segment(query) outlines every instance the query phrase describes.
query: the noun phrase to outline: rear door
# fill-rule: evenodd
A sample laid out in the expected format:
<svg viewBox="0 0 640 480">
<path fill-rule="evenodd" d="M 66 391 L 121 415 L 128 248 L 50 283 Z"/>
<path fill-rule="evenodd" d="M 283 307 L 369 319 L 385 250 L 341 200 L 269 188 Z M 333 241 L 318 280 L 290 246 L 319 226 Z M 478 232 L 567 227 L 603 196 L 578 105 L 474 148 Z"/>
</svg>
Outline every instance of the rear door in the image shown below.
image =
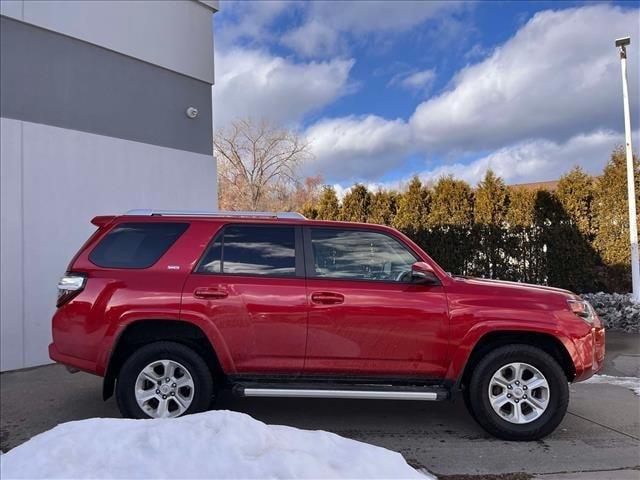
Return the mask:
<svg viewBox="0 0 640 480">
<path fill-rule="evenodd" d="M 302 250 L 302 234 L 300 228 L 289 225 L 267 225 L 227 224 L 213 239 L 193 273 L 188 278 L 183 291 L 183 310 L 189 310 L 205 317 L 214 324 L 223 341 L 237 374 L 282 374 L 300 373 L 303 367 L 307 329 L 307 307 Z"/>
<path fill-rule="evenodd" d="M 422 285 L 411 282 L 411 265 L 420 259 L 403 243 L 388 233 L 377 230 L 357 229 L 338 227 L 306 227 L 305 232 L 305 249 L 307 253 L 307 293 L 309 301 L 309 324 L 305 374 L 333 374 L 342 376 L 359 374 L 392 377 L 440 378 L 444 375 L 448 342 L 448 315 L 446 298 L 442 285 Z"/>
</svg>

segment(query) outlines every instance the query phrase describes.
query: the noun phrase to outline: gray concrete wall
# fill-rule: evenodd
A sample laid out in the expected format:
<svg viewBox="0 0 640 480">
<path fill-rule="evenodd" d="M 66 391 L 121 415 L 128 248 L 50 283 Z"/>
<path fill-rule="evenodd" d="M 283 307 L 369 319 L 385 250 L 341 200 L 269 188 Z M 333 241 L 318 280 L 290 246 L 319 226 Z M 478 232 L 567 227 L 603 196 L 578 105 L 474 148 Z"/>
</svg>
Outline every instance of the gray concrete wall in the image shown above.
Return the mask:
<svg viewBox="0 0 640 480">
<path fill-rule="evenodd" d="M 157 65 L 212 84 L 214 73 L 211 15 L 217 8 L 218 2 L 183 0 L 93 0 L 86 1 L 70 0 L 0 0 L 0 14 L 49 30 L 53 31 Z"/>
<path fill-rule="evenodd" d="M 212 150 L 211 84 L 72 38 L 11 19 L 0 16 L 0 113 L 2 117 L 24 120 L 90 132 L 201 153 L 210 154 Z M 184 113 L 191 105 L 199 110 L 199 116 L 192 120 Z"/>
</svg>

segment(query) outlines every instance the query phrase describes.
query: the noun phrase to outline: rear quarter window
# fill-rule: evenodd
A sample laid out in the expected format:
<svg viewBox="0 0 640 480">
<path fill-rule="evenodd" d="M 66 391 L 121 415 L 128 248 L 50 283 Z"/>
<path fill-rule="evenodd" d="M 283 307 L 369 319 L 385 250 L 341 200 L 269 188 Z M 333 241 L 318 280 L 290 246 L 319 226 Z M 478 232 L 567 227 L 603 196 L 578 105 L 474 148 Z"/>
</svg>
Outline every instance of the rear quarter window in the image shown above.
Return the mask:
<svg viewBox="0 0 640 480">
<path fill-rule="evenodd" d="M 105 268 L 119 268 L 142 269 L 150 267 L 157 262 L 160 258 L 188 228 L 189 223 L 121 223 L 111 230 L 98 244 L 89 255 L 89 260 L 96 265 Z"/>
</svg>

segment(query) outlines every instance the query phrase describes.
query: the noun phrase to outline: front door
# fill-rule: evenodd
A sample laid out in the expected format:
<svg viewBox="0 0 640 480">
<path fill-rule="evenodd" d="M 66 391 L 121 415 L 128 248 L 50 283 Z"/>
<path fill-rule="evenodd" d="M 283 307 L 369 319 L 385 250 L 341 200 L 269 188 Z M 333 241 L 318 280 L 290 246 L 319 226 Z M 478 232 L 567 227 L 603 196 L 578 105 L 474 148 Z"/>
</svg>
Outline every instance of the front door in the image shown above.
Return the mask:
<svg viewBox="0 0 640 480">
<path fill-rule="evenodd" d="M 411 265 L 421 259 L 398 239 L 381 230 L 356 228 L 308 227 L 305 232 L 307 271 L 307 294 L 309 305 L 309 320 L 305 374 L 328 374 L 344 376 L 365 375 L 384 377 L 405 377 L 440 378 L 444 377 L 448 340 L 448 317 L 445 293 L 441 285 L 422 285 L 411 282 Z"/>
<path fill-rule="evenodd" d="M 307 306 L 300 229 L 292 226 L 229 224 L 216 236 L 193 273 L 188 278 L 183 291 L 182 310 L 206 318 L 220 338 L 218 348 L 223 349 L 231 357 L 233 374 L 296 374 L 302 372 L 305 351 L 307 327 Z"/>
</svg>

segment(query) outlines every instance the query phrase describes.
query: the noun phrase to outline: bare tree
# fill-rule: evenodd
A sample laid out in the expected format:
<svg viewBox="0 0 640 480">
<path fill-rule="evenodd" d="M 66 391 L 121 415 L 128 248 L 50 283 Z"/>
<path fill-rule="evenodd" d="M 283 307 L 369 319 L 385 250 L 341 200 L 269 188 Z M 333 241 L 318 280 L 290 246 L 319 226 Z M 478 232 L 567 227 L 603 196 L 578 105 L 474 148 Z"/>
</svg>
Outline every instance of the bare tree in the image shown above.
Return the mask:
<svg viewBox="0 0 640 480">
<path fill-rule="evenodd" d="M 296 192 L 302 182 L 300 166 L 311 157 L 308 143 L 295 132 L 277 127 L 265 121 L 257 123 L 247 119 L 233 122 L 231 126 L 218 132 L 214 138 L 214 150 L 218 163 L 220 208 L 227 210 L 270 210 L 289 203 L 289 198 L 282 202 L 283 192 Z"/>
</svg>

